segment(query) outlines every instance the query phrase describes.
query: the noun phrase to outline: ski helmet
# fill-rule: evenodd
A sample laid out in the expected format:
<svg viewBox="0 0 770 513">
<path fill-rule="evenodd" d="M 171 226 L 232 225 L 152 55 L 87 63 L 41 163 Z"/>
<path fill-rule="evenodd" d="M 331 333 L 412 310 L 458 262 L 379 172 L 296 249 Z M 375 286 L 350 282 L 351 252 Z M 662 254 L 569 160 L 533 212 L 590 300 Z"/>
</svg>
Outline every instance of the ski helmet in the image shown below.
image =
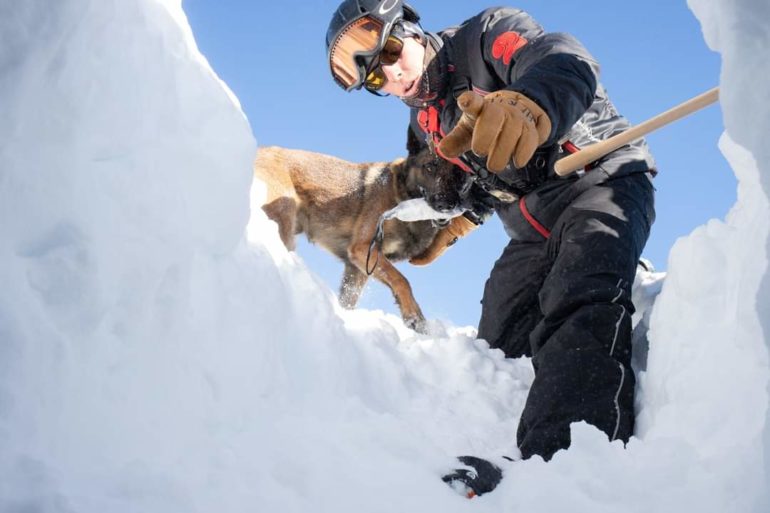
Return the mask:
<svg viewBox="0 0 770 513">
<path fill-rule="evenodd" d="M 416 24 L 419 22 L 419 16 L 415 10 L 401 0 L 344 0 L 334 14 L 327 30 L 326 39 L 327 56 L 333 78 L 346 91 L 360 89 L 365 79 L 367 72 L 382 49 L 388 36 L 396 24 L 402 20 Z"/>
</svg>

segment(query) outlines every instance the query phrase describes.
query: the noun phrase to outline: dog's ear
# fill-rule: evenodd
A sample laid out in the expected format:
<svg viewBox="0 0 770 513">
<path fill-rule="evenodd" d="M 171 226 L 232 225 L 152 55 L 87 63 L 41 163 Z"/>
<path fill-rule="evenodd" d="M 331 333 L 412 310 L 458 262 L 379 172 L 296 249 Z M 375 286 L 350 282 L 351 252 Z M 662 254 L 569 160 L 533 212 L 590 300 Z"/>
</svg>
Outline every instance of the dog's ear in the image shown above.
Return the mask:
<svg viewBox="0 0 770 513">
<path fill-rule="evenodd" d="M 415 155 L 420 152 L 422 148 L 424 148 L 425 144 L 423 140 L 416 135 L 410 124 L 407 132 L 407 142 L 406 147 L 409 155 L 411 156 Z"/>
</svg>

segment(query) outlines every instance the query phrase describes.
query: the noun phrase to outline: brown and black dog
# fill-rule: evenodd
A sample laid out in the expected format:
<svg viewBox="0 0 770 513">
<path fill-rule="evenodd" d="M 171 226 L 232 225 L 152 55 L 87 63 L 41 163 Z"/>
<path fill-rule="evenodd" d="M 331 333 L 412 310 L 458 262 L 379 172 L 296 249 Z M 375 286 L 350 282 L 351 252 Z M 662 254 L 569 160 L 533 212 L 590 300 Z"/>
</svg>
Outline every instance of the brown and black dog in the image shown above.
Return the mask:
<svg viewBox="0 0 770 513">
<path fill-rule="evenodd" d="M 346 308 L 354 308 L 368 277 L 366 261 L 373 276 L 391 289 L 405 323 L 417 331 L 425 332 L 425 319 L 413 295 L 409 282 L 391 262 L 418 257 L 428 249 L 440 229 L 431 221 L 403 222 L 394 218 L 383 223 L 383 238 L 381 248 L 369 249 L 381 215 L 406 199 L 424 197 L 436 208 L 451 210 L 460 203 L 460 191 L 466 179 L 463 171 L 442 159 L 434 157 L 428 148 L 412 152 L 408 157 L 389 162 L 371 163 L 353 163 L 323 154 L 277 147 L 259 148 L 254 168 L 256 177 L 267 185 L 267 197 L 262 207 L 268 217 L 277 223 L 280 236 L 288 250 L 295 250 L 295 234 L 305 233 L 310 242 L 318 244 L 342 260 L 345 266 L 339 293 L 340 304 Z"/>
</svg>

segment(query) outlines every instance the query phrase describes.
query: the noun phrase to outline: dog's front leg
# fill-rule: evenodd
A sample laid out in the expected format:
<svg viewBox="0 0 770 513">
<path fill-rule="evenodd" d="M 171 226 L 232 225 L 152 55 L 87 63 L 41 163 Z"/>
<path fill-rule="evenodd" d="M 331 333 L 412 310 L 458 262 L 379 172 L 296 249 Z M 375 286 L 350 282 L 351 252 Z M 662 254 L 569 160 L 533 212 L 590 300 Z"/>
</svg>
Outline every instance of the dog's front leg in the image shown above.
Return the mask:
<svg viewBox="0 0 770 513">
<path fill-rule="evenodd" d="M 413 295 L 411 287 L 408 281 L 378 249 L 373 248 L 369 261 L 370 270 L 374 266 L 373 276 L 391 289 L 405 324 L 419 333 L 427 333 L 427 325 L 423 314 Z M 367 257 L 369 250 L 369 240 L 356 242 L 349 249 L 348 253 L 351 262 L 357 266 L 360 271 L 365 272 L 367 263 Z"/>
<path fill-rule="evenodd" d="M 341 306 L 347 309 L 353 309 L 357 304 L 363 289 L 368 279 L 367 274 L 351 262 L 346 261 L 342 280 L 339 293 L 339 299 Z"/>
<path fill-rule="evenodd" d="M 297 204 L 294 199 L 285 197 L 280 197 L 267 204 L 263 205 L 262 209 L 270 219 L 277 223 L 280 237 L 288 251 L 295 251 L 295 239 L 297 212 Z"/>
</svg>

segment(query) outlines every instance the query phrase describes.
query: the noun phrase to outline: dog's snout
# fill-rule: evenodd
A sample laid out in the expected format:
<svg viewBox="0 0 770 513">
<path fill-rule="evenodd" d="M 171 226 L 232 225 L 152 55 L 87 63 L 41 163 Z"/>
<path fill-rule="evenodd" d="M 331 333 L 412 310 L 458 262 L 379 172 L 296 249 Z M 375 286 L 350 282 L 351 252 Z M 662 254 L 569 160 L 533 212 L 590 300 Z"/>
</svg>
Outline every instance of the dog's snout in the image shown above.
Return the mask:
<svg viewBox="0 0 770 513">
<path fill-rule="evenodd" d="M 438 211 L 443 212 L 447 212 L 452 210 L 457 207 L 457 201 L 447 195 L 441 194 L 437 194 L 430 196 L 429 201 L 431 207 Z"/>
</svg>

